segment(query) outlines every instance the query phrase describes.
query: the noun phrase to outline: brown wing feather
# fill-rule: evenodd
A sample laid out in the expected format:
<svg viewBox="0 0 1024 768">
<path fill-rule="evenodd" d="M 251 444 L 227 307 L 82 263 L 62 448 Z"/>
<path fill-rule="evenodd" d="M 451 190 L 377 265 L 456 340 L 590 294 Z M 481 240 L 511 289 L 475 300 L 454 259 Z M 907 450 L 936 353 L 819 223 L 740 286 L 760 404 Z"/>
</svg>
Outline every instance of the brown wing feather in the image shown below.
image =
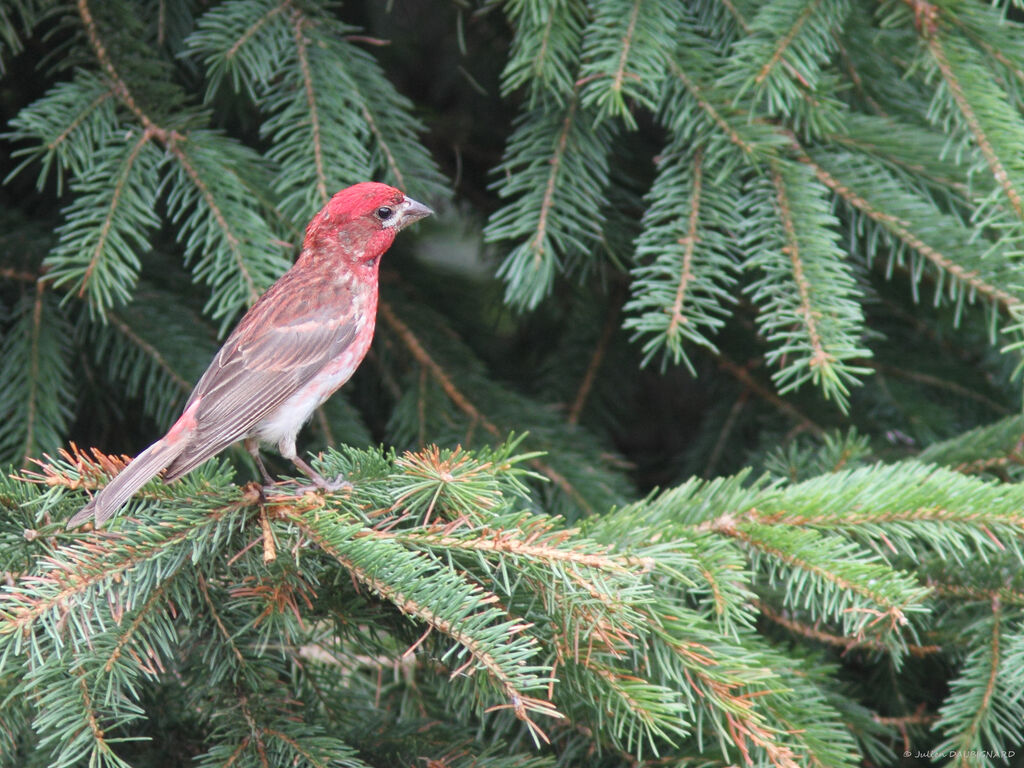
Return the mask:
<svg viewBox="0 0 1024 768">
<path fill-rule="evenodd" d="M 345 286 L 335 284 L 326 289 L 294 291 L 295 285 L 284 291 L 278 288 L 286 282 L 283 277 L 246 315 L 203 375 L 189 399 L 189 403 L 202 398 L 196 414 L 197 425 L 187 447 L 167 468 L 164 475 L 166 482 L 178 478 L 233 443 L 249 435 L 254 426 L 310 381 L 351 343 L 356 331 L 356 319 L 352 310 L 351 294 Z"/>
</svg>

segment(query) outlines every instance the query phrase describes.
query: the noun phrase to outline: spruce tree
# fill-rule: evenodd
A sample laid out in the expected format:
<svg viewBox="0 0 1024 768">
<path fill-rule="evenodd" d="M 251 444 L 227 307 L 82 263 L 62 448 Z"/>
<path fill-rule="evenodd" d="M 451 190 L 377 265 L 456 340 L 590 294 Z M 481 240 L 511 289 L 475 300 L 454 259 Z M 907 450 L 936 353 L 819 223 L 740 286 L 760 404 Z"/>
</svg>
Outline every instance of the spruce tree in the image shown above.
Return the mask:
<svg viewBox="0 0 1024 768">
<path fill-rule="evenodd" d="M 389 4 L 319 0 L 5 0 L 0 7 L 0 107 L 3 111 L 0 263 L 0 766 L 427 766 L 434 768 L 1015 765 L 1024 751 L 1024 419 L 1019 413 L 1024 340 L 1024 31 L 1018 6 L 949 0 L 398 0 Z M 172 422 L 228 330 L 295 257 L 305 223 L 334 191 L 367 178 L 394 184 L 439 211 L 386 254 L 376 341 L 358 375 L 314 416 L 301 446 L 323 474 L 346 474 L 352 489 L 315 494 L 280 461 L 275 493 L 262 493 L 247 453 L 233 449 L 174 484 L 149 483 L 106 528 L 65 531 L 65 520 Z"/>
</svg>

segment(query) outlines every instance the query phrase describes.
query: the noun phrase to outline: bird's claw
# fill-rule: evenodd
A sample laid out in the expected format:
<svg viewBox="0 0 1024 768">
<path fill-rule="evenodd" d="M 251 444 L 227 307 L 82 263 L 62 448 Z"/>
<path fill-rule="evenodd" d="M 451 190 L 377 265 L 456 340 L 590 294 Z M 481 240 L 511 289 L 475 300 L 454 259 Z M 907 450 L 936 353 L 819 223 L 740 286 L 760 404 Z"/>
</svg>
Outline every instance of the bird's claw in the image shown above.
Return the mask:
<svg viewBox="0 0 1024 768">
<path fill-rule="evenodd" d="M 353 486 L 352 483 L 344 479 L 344 475 L 340 474 L 331 480 L 322 477 L 314 478 L 314 484 L 319 488 L 328 492 L 335 492 L 345 490 L 352 490 Z"/>
<path fill-rule="evenodd" d="M 307 484 L 290 485 L 276 483 L 272 485 L 264 485 L 261 489 L 265 497 L 271 495 L 300 496 L 312 492 L 326 492 L 331 493 L 346 490 L 350 490 L 354 487 L 350 482 L 344 479 L 344 475 L 340 475 L 330 480 L 318 475 L 310 479 L 314 482 Z"/>
</svg>

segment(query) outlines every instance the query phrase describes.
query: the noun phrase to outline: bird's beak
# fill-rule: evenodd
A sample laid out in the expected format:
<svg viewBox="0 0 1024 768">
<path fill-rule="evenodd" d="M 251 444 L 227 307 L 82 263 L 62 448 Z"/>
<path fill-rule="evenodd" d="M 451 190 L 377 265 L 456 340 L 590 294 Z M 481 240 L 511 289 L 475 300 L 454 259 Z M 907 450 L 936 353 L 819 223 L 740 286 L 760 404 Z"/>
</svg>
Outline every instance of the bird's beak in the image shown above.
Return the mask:
<svg viewBox="0 0 1024 768">
<path fill-rule="evenodd" d="M 400 230 L 413 223 L 434 213 L 429 207 L 412 199 L 405 195 L 402 202 L 398 205 L 399 216 L 396 228 Z"/>
</svg>

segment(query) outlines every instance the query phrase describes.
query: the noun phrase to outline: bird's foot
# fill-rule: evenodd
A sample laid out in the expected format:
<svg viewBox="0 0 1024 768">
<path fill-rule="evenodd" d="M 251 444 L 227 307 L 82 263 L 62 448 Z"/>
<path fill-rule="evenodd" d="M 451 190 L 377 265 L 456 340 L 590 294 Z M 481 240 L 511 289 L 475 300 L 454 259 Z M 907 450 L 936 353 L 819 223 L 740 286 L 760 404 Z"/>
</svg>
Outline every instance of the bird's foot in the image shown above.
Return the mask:
<svg viewBox="0 0 1024 768">
<path fill-rule="evenodd" d="M 335 492 L 345 490 L 351 490 L 353 487 L 349 481 L 345 480 L 344 475 L 340 474 L 336 477 L 332 479 L 327 479 L 315 472 L 310 479 L 314 482 L 310 485 L 304 485 L 297 488 L 298 492 L 316 491 Z"/>
<path fill-rule="evenodd" d="M 321 477 L 321 480 L 324 482 L 323 489 L 330 492 L 334 492 L 353 489 L 352 483 L 346 480 L 344 474 L 340 474 L 330 480 Z"/>
<path fill-rule="evenodd" d="M 271 485 L 263 485 L 260 489 L 260 494 L 264 502 L 273 497 L 293 497 L 303 495 L 307 493 L 326 492 L 330 493 L 352 489 L 354 487 L 342 475 L 330 480 L 318 475 L 310 483 L 294 484 L 286 482 L 276 482 Z"/>
</svg>

